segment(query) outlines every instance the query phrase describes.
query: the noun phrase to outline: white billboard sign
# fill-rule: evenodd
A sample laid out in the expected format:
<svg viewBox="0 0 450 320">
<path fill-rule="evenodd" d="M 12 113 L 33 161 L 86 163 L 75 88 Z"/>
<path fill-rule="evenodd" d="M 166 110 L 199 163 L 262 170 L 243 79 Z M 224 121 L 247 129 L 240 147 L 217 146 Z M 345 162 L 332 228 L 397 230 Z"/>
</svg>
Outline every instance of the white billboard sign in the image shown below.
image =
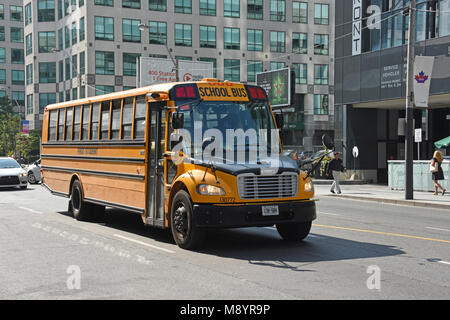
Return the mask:
<svg viewBox="0 0 450 320">
<path fill-rule="evenodd" d="M 140 57 L 139 64 L 138 87 L 142 87 L 159 83 L 173 82 L 177 81 L 176 69 L 172 60 L 146 57 Z M 209 62 L 178 60 L 178 69 L 179 81 L 199 81 L 205 78 L 213 78 L 213 63 Z"/>
<path fill-rule="evenodd" d="M 362 42 L 361 38 L 362 30 L 362 1 L 360 0 L 353 0 L 353 7 L 352 16 L 353 20 L 352 25 L 352 55 L 356 55 L 361 54 L 361 46 Z"/>
<path fill-rule="evenodd" d="M 428 107 L 429 92 L 433 67 L 434 63 L 434 56 L 416 56 L 414 63 L 414 87 L 413 85 L 414 93 L 414 102 L 416 107 Z"/>
</svg>

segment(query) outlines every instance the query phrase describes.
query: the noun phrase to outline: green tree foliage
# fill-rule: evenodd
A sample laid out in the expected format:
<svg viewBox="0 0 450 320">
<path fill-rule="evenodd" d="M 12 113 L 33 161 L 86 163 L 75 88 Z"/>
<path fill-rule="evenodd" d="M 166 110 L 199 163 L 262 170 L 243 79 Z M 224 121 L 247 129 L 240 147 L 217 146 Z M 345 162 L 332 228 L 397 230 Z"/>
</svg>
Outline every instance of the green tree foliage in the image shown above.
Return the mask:
<svg viewBox="0 0 450 320">
<path fill-rule="evenodd" d="M 16 134 L 16 154 L 20 154 L 22 158 L 28 161 L 29 163 L 31 159 L 35 160 L 36 156 L 39 157 L 40 140 L 38 131 L 31 131 L 29 135 L 24 134 L 20 132 Z"/>
<path fill-rule="evenodd" d="M 10 156 L 14 153 L 16 145 L 16 136 L 20 131 L 20 127 L 21 121 L 20 116 L 14 113 L 13 109 L 14 107 L 8 97 L 0 99 L 0 156 Z"/>
</svg>

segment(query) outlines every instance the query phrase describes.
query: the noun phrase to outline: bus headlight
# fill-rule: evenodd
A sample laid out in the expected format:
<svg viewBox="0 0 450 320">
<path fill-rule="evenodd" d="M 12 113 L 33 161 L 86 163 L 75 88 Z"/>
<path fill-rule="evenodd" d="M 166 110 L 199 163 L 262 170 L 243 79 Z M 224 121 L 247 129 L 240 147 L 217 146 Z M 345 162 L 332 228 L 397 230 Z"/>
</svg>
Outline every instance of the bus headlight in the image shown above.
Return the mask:
<svg viewBox="0 0 450 320">
<path fill-rule="evenodd" d="M 197 192 L 202 195 L 214 195 L 212 196 L 219 195 L 225 195 L 225 191 L 220 187 L 211 185 L 203 184 L 197 186 Z"/>
<path fill-rule="evenodd" d="M 313 192 L 314 190 L 313 182 L 310 180 L 306 183 L 305 184 L 305 192 Z"/>
</svg>

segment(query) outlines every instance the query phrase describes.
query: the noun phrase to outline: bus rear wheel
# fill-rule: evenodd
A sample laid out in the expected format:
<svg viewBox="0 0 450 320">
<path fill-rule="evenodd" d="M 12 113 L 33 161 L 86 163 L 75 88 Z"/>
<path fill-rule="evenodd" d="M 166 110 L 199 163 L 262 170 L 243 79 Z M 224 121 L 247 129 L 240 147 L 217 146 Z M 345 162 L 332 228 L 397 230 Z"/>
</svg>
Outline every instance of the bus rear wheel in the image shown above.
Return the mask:
<svg viewBox="0 0 450 320">
<path fill-rule="evenodd" d="M 287 223 L 277 224 L 276 227 L 278 232 L 283 239 L 287 241 L 300 241 L 307 237 L 310 231 L 312 223 L 310 220 L 309 222 L 291 223 Z"/>
<path fill-rule="evenodd" d="M 81 184 L 79 180 L 75 180 L 73 183 L 69 206 L 69 211 L 71 211 L 76 219 L 80 221 L 84 221 L 88 220 L 91 216 L 92 206 L 88 203 L 83 200 L 83 195 L 82 188 Z"/>
<path fill-rule="evenodd" d="M 176 194 L 172 202 L 170 220 L 171 229 L 174 240 L 180 248 L 191 250 L 199 247 L 204 238 L 204 231 L 195 226 L 193 215 L 192 203 L 189 194 L 183 190 L 179 190 Z"/>
</svg>

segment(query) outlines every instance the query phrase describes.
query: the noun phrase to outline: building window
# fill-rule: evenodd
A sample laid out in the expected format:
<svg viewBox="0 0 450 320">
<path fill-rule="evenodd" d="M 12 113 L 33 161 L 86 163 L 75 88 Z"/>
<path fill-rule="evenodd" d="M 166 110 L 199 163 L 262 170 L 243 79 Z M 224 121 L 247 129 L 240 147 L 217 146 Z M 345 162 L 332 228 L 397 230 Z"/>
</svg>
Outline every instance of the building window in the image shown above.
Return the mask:
<svg viewBox="0 0 450 320">
<path fill-rule="evenodd" d="M 98 96 L 98 95 L 102 95 L 110 93 L 113 93 L 115 90 L 114 86 L 104 85 L 97 85 L 95 86 L 96 90 L 95 95 Z"/>
<path fill-rule="evenodd" d="M 59 64 L 59 81 L 57 82 L 61 82 L 64 81 L 64 61 L 62 60 L 60 60 L 58 64 Z M 60 99 L 60 101 L 63 101 L 63 99 Z"/>
<path fill-rule="evenodd" d="M 4 26 L 0 26 L 0 41 L 5 41 L 5 28 Z"/>
<path fill-rule="evenodd" d="M 308 6 L 307 2 L 299 2 L 295 1 L 293 2 L 292 21 L 295 23 L 302 23 L 307 24 L 308 22 Z"/>
<path fill-rule="evenodd" d="M 167 11 L 167 0 L 149 0 L 149 10 L 158 11 Z"/>
<path fill-rule="evenodd" d="M 124 42 L 131 42 L 140 43 L 141 41 L 141 33 L 139 29 L 140 20 L 124 19 L 122 19 L 122 37 Z"/>
<path fill-rule="evenodd" d="M 95 51 L 95 56 L 96 74 L 105 75 L 114 75 L 115 73 L 114 56 L 114 52 Z"/>
<path fill-rule="evenodd" d="M 44 22 L 55 21 L 55 4 L 54 0 L 38 0 L 38 22 Z M 25 13 L 26 13 L 27 16 L 27 10 Z"/>
<path fill-rule="evenodd" d="M 188 56 L 175 56 L 175 60 L 181 60 L 188 61 L 192 61 L 192 57 Z"/>
<path fill-rule="evenodd" d="M 58 9 L 57 7 L 58 15 L 58 20 L 61 20 L 63 17 L 63 12 L 64 8 L 63 7 L 62 0 L 57 0 L 57 5 Z"/>
<path fill-rule="evenodd" d="M 294 62 L 293 67 L 295 74 L 295 83 L 298 84 L 307 84 L 307 64 L 301 63 L 295 63 Z"/>
<path fill-rule="evenodd" d="M 286 9 L 285 4 L 285 0 L 270 0 L 270 20 L 273 21 L 279 21 L 283 22 L 286 20 L 285 17 Z"/>
<path fill-rule="evenodd" d="M 27 104 L 26 106 L 27 110 L 27 114 L 32 114 L 34 113 L 33 108 L 33 94 L 29 94 L 28 96 L 27 94 Z"/>
<path fill-rule="evenodd" d="M 240 16 L 240 0 L 224 0 L 224 17 L 230 17 L 239 18 Z"/>
<path fill-rule="evenodd" d="M 85 64 L 86 66 L 85 57 L 85 53 L 84 51 L 79 54 L 80 64 L 80 74 L 85 74 L 86 72 L 85 68 L 86 70 Z"/>
<path fill-rule="evenodd" d="M 317 55 L 328 55 L 329 53 L 328 35 L 322 34 L 315 34 L 314 37 L 314 54 Z"/>
<path fill-rule="evenodd" d="M 44 113 L 44 110 L 48 105 L 56 103 L 56 93 L 40 93 L 39 96 L 39 113 L 42 114 Z"/>
<path fill-rule="evenodd" d="M 201 57 L 200 57 L 199 61 L 207 62 L 211 62 L 213 65 L 213 77 L 216 78 L 217 76 L 217 60 L 215 58 Z"/>
<path fill-rule="evenodd" d="M 6 63 L 6 49 L 4 48 L 0 48 L 0 63 Z"/>
<path fill-rule="evenodd" d="M 240 29 L 238 28 L 231 28 L 225 27 L 224 30 L 224 49 L 240 50 Z"/>
<path fill-rule="evenodd" d="M 328 105 L 328 95 L 320 94 L 315 94 L 314 97 L 314 114 L 317 115 L 327 115 L 329 114 Z"/>
<path fill-rule="evenodd" d="M 33 83 L 33 64 L 30 64 L 26 66 L 26 85 L 29 85 Z"/>
<path fill-rule="evenodd" d="M 212 16 L 216 16 L 216 0 L 200 0 L 200 15 Z"/>
<path fill-rule="evenodd" d="M 94 3 L 96 5 L 109 6 L 113 7 L 114 5 L 114 0 L 95 0 Z"/>
<path fill-rule="evenodd" d="M 58 32 L 58 50 L 62 51 L 64 48 L 64 42 L 63 33 L 63 29 L 59 29 Z"/>
<path fill-rule="evenodd" d="M 65 48 L 69 48 L 70 46 L 70 28 L 66 26 L 65 29 Z"/>
<path fill-rule="evenodd" d="M 272 70 L 276 70 L 285 68 L 285 64 L 286 63 L 277 61 L 275 62 L 270 62 L 270 68 L 271 72 Z"/>
<path fill-rule="evenodd" d="M 250 51 L 263 51 L 263 30 L 260 30 L 248 29 L 247 36 L 247 50 Z"/>
<path fill-rule="evenodd" d="M 273 52 L 277 52 L 284 53 L 285 51 L 285 32 L 275 31 L 271 31 L 270 34 L 270 51 Z"/>
<path fill-rule="evenodd" d="M 137 58 L 139 58 L 141 54 L 135 53 L 123 53 L 123 75 L 126 76 L 136 76 L 136 68 Z"/>
<path fill-rule="evenodd" d="M 122 6 L 123 8 L 127 8 L 140 9 L 141 7 L 141 0 L 122 0 Z"/>
<path fill-rule="evenodd" d="M 22 6 L 17 6 L 11 5 L 10 8 L 10 20 L 13 21 L 23 21 L 22 14 L 23 16 L 23 10 Z"/>
<path fill-rule="evenodd" d="M 24 85 L 25 83 L 25 74 L 23 70 L 12 70 L 11 73 L 12 84 L 17 85 Z"/>
<path fill-rule="evenodd" d="M 12 94 L 12 99 L 16 102 L 21 106 L 25 106 L 25 92 L 23 91 L 13 91 Z"/>
<path fill-rule="evenodd" d="M 114 41 L 114 18 L 110 17 L 97 17 L 97 15 L 94 19 L 95 27 L 95 39 L 97 40 L 101 40 Z"/>
<path fill-rule="evenodd" d="M 11 52 L 11 62 L 14 64 L 24 64 L 24 50 L 22 49 L 13 49 L 12 47 Z"/>
<path fill-rule="evenodd" d="M 307 34 L 305 33 L 293 33 L 292 36 L 292 52 L 295 53 L 302 54 L 306 54 L 308 53 L 307 40 Z"/>
<path fill-rule="evenodd" d="M 224 80 L 226 80 L 238 82 L 240 81 L 240 60 L 238 59 L 224 59 Z"/>
<path fill-rule="evenodd" d="M 25 25 L 28 25 L 32 23 L 32 10 L 31 3 L 30 3 L 25 6 Z"/>
<path fill-rule="evenodd" d="M 256 80 L 256 75 L 257 73 L 261 73 L 263 70 L 263 63 L 264 62 L 260 61 L 249 60 L 247 64 L 247 82 L 255 82 Z"/>
<path fill-rule="evenodd" d="M 78 70 L 78 65 L 77 61 L 78 61 L 77 55 L 73 55 L 72 58 L 72 64 L 71 62 L 72 70 L 72 78 L 74 78 L 78 76 L 78 73 L 77 68 Z"/>
<path fill-rule="evenodd" d="M 86 18 L 82 17 L 79 22 L 79 38 L 80 42 L 84 41 L 85 39 L 85 19 Z"/>
<path fill-rule="evenodd" d="M 66 58 L 65 61 L 65 80 L 70 80 L 71 78 L 71 65 L 70 58 Z"/>
<path fill-rule="evenodd" d="M 214 26 L 202 26 L 201 24 L 200 29 L 200 47 L 205 48 L 216 48 L 216 27 Z"/>
<path fill-rule="evenodd" d="M 192 26 L 189 24 L 175 24 L 175 44 L 176 46 L 180 46 L 191 47 L 192 45 Z"/>
<path fill-rule="evenodd" d="M 329 23 L 329 5 L 327 4 L 314 4 L 314 22 L 315 24 L 328 25 Z"/>
<path fill-rule="evenodd" d="M 5 17 L 4 12 L 4 5 L 2 4 L 0 4 L 0 20 L 4 20 Z"/>
<path fill-rule="evenodd" d="M 167 26 L 166 22 L 150 21 L 149 22 L 149 42 L 150 44 L 154 44 L 165 45 L 167 42 Z"/>
<path fill-rule="evenodd" d="M 72 37 L 72 45 L 76 44 L 78 41 L 78 37 L 77 39 L 78 34 L 77 25 L 76 27 L 76 22 L 73 22 L 72 25 L 71 33 Z"/>
<path fill-rule="evenodd" d="M 32 53 L 32 34 L 28 34 L 26 37 L 26 42 L 25 40 L 26 46 L 25 44 L 26 51 L 26 55 L 28 55 Z"/>
<path fill-rule="evenodd" d="M 175 13 L 179 13 L 190 14 L 192 13 L 192 1 L 190 0 L 175 0 L 174 3 Z"/>
<path fill-rule="evenodd" d="M 11 42 L 18 43 L 23 43 L 23 28 L 21 28 L 11 27 L 10 32 L 10 34 Z"/>
<path fill-rule="evenodd" d="M 4 69 L 0 69 L 0 84 L 6 84 L 6 70 Z"/>
<path fill-rule="evenodd" d="M 56 47 L 56 36 L 55 32 L 51 31 L 47 32 L 39 32 L 38 35 L 38 52 L 41 53 L 51 53 Z"/>
<path fill-rule="evenodd" d="M 262 20 L 263 18 L 263 0 L 248 0 L 247 5 L 247 18 L 249 19 L 253 19 Z"/>
<path fill-rule="evenodd" d="M 326 64 L 316 64 L 314 67 L 314 84 L 319 85 L 328 85 L 328 65 Z"/>
<path fill-rule="evenodd" d="M 56 63 L 52 62 L 40 62 L 39 65 L 39 83 L 56 83 Z"/>
</svg>

